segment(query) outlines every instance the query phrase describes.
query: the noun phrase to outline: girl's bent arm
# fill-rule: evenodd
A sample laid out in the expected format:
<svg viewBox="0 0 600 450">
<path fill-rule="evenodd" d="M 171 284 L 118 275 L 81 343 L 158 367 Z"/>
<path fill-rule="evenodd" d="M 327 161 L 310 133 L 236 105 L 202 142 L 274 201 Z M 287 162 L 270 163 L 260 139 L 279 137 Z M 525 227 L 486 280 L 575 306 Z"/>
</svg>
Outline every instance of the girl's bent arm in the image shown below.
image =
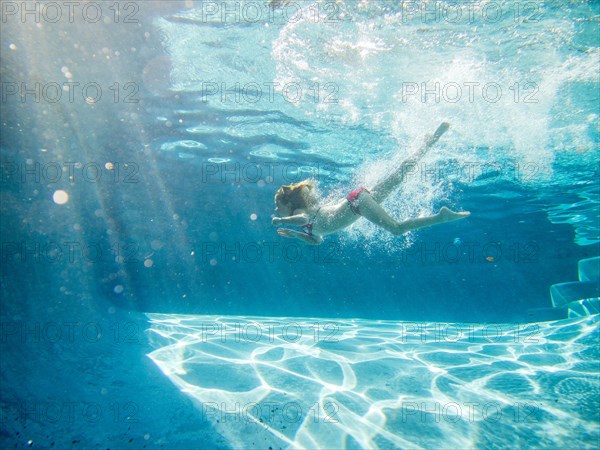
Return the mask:
<svg viewBox="0 0 600 450">
<path fill-rule="evenodd" d="M 277 230 L 279 235 L 290 238 L 295 238 L 299 239 L 308 244 L 314 245 L 318 245 L 322 243 L 323 239 L 319 236 L 315 235 L 310 235 L 290 229 L 281 228 Z"/>
<path fill-rule="evenodd" d="M 276 225 L 283 224 L 287 224 L 299 226 L 305 225 L 308 223 L 309 219 L 308 215 L 303 213 L 304 214 L 300 214 L 292 216 L 277 218 L 278 217 L 273 218 L 273 224 Z"/>
</svg>

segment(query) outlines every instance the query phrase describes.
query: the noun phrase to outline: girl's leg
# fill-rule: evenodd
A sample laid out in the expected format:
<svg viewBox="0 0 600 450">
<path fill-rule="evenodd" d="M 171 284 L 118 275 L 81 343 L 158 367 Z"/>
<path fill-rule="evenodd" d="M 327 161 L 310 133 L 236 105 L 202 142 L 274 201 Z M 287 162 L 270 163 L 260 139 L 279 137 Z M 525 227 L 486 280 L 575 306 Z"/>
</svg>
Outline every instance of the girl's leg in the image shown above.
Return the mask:
<svg viewBox="0 0 600 450">
<path fill-rule="evenodd" d="M 369 193 L 363 191 L 358 198 L 360 214 L 371 222 L 387 230 L 396 235 L 400 235 L 415 230 L 433 225 L 455 221 L 468 217 L 470 212 L 454 212 L 445 207 L 441 208 L 440 212 L 432 216 L 410 219 L 403 222 L 398 222 L 389 215 Z"/>
<path fill-rule="evenodd" d="M 403 162 L 398 169 L 397 169 L 382 181 L 376 184 L 370 191 L 376 201 L 380 203 L 391 194 L 404 179 L 406 175 L 406 170 L 408 169 L 426 154 L 429 150 L 449 128 L 449 124 L 445 122 L 438 127 L 433 136 L 428 136 L 423 146 Z"/>
</svg>

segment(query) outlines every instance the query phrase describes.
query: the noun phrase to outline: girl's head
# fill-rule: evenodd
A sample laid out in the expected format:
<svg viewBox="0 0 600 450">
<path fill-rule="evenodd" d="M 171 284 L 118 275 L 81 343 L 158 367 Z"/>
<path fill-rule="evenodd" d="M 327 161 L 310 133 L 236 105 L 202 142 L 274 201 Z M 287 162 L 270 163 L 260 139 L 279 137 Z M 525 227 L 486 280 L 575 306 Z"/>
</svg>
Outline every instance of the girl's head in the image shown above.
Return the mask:
<svg viewBox="0 0 600 450">
<path fill-rule="evenodd" d="M 275 199 L 276 211 L 281 217 L 290 216 L 298 209 L 305 209 L 310 205 L 316 201 L 314 195 L 314 185 L 309 180 L 305 180 L 298 183 L 287 186 L 283 186 L 275 193 Z"/>
</svg>

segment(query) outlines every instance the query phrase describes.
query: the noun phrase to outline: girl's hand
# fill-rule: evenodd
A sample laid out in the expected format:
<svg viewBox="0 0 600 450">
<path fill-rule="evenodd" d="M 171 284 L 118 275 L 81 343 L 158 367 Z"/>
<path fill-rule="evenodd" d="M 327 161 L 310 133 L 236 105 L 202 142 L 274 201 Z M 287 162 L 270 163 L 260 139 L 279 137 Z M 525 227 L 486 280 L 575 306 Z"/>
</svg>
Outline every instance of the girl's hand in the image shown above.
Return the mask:
<svg viewBox="0 0 600 450">
<path fill-rule="evenodd" d="M 281 218 L 277 217 L 273 217 L 272 220 L 272 225 L 276 226 L 281 224 L 282 221 Z"/>
<path fill-rule="evenodd" d="M 295 237 L 296 232 L 294 230 L 283 228 L 279 228 L 278 230 L 277 228 L 277 233 L 281 236 L 291 238 Z"/>
</svg>

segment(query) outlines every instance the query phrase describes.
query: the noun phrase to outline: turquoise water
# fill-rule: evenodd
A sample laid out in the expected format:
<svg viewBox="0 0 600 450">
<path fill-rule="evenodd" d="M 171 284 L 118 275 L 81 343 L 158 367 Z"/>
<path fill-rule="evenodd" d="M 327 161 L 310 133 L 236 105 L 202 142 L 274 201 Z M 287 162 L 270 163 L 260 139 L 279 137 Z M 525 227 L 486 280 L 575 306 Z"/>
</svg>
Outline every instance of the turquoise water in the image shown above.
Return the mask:
<svg viewBox="0 0 600 450">
<path fill-rule="evenodd" d="M 43 448 L 596 448 L 599 442 L 598 324 L 599 272 L 599 8 L 597 2 L 381 2 L 377 1 L 227 2 L 93 2 L 88 6 L 51 2 L 3 2 L 1 36 L 1 206 L 0 417 L 2 448 L 29 446 Z M 423 158 L 415 163 L 383 206 L 398 220 L 433 214 L 443 206 L 472 214 L 464 220 L 394 236 L 363 219 L 314 247 L 280 237 L 272 225 L 273 197 L 278 187 L 310 178 L 324 201 L 337 201 L 359 185 L 372 186 L 407 158 L 445 120 L 451 128 Z"/>
</svg>

